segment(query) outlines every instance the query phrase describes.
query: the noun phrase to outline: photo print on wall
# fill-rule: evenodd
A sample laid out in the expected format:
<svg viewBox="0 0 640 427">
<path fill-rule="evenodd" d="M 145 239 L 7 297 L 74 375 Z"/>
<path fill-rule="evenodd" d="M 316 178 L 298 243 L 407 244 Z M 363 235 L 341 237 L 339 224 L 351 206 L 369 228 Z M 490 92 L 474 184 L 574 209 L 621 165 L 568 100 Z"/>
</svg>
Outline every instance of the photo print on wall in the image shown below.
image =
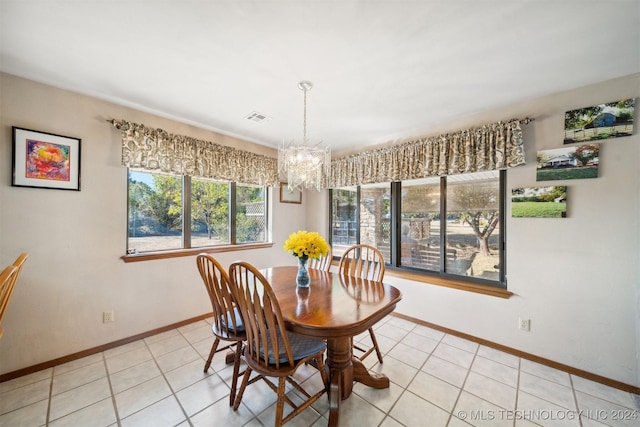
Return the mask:
<svg viewBox="0 0 640 427">
<path fill-rule="evenodd" d="M 565 112 L 565 129 L 564 144 L 568 144 L 628 136 L 632 135 L 634 127 L 634 116 L 635 98 L 631 98 L 617 101 L 569 111 Z"/>
<path fill-rule="evenodd" d="M 537 162 L 536 181 L 596 178 L 598 177 L 599 155 L 599 144 L 595 143 L 556 149 L 538 151 L 537 156 Z"/>
<path fill-rule="evenodd" d="M 512 217 L 562 218 L 567 217 L 567 186 L 548 186 L 545 187 L 516 188 L 512 189 Z"/>
</svg>

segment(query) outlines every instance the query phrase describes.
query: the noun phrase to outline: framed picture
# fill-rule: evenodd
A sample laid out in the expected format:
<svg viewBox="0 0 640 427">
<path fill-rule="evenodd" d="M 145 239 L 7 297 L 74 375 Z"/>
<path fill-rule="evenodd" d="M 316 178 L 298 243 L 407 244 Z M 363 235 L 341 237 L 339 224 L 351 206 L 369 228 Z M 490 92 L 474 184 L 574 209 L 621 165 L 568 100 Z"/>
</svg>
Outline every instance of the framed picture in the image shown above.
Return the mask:
<svg viewBox="0 0 640 427">
<path fill-rule="evenodd" d="M 630 98 L 617 101 L 583 108 L 565 112 L 565 129 L 564 144 L 569 144 L 579 142 L 585 142 L 604 139 L 628 136 L 632 135 L 634 130 L 634 118 L 635 98 Z"/>
<path fill-rule="evenodd" d="M 16 127 L 13 128 L 12 186 L 70 190 L 80 191 L 80 165 L 81 143 L 80 139 Z"/>
<path fill-rule="evenodd" d="M 512 217 L 562 218 L 567 218 L 567 186 L 548 186 L 546 187 L 518 188 L 512 189 Z"/>
<path fill-rule="evenodd" d="M 280 183 L 280 202 L 285 203 L 290 203 L 301 204 L 302 200 L 302 194 L 301 190 L 297 189 L 289 190 L 287 183 Z"/>
<path fill-rule="evenodd" d="M 540 151 L 537 152 L 537 164 L 536 181 L 542 181 L 593 178 L 598 178 L 599 158 L 599 143 L 593 143 L 576 146 Z"/>
</svg>

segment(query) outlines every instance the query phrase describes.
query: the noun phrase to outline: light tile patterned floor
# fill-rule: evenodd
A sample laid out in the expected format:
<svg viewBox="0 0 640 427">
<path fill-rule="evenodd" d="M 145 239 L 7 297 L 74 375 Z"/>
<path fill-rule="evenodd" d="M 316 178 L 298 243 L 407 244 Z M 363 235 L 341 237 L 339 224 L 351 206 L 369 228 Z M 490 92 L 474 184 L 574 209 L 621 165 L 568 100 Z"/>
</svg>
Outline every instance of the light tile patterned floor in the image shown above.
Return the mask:
<svg viewBox="0 0 640 427">
<path fill-rule="evenodd" d="M 377 390 L 356 383 L 352 396 L 341 404 L 341 426 L 519 426 L 640 426 L 640 396 L 606 386 L 395 317 L 391 316 L 376 326 L 376 335 L 385 355 L 381 366 L 372 354 L 365 362 L 371 370 L 385 373 L 392 380 L 389 389 Z M 224 364 L 224 354 L 218 352 L 208 373 L 201 371 L 213 340 L 208 321 L 201 321 L 59 366 L 0 384 L 0 426 L 83 426 L 273 426 L 275 395 L 262 381 L 249 386 L 239 409 L 236 413 L 229 406 L 228 397 L 231 366 Z M 324 398 L 290 422 L 289 426 L 327 426 L 328 401 Z M 305 367 L 297 375 L 306 385 L 319 388 L 321 381 L 315 368 Z M 366 333 L 360 339 L 369 340 Z"/>
</svg>

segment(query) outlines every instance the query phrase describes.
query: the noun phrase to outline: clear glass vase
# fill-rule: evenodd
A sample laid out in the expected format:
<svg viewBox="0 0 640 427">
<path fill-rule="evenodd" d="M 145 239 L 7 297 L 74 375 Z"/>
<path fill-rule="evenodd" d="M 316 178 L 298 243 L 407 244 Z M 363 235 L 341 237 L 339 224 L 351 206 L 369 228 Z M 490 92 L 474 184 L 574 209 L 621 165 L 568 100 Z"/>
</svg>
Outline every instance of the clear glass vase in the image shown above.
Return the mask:
<svg viewBox="0 0 640 427">
<path fill-rule="evenodd" d="M 308 287 L 310 283 L 310 279 L 307 267 L 308 258 L 304 257 L 298 257 L 298 270 L 297 274 L 296 279 L 297 286 L 302 287 Z"/>
</svg>

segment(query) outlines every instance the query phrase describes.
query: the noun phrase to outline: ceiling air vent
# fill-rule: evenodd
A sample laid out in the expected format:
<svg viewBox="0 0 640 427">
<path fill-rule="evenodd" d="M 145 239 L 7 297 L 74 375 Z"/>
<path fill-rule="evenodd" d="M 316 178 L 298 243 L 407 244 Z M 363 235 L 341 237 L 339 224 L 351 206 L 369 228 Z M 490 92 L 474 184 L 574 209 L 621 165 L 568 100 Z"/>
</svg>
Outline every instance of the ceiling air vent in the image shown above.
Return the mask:
<svg viewBox="0 0 640 427">
<path fill-rule="evenodd" d="M 268 119 L 268 116 L 265 115 L 254 111 L 255 112 L 250 113 L 246 118 L 247 119 L 254 122 L 260 123 Z"/>
</svg>

